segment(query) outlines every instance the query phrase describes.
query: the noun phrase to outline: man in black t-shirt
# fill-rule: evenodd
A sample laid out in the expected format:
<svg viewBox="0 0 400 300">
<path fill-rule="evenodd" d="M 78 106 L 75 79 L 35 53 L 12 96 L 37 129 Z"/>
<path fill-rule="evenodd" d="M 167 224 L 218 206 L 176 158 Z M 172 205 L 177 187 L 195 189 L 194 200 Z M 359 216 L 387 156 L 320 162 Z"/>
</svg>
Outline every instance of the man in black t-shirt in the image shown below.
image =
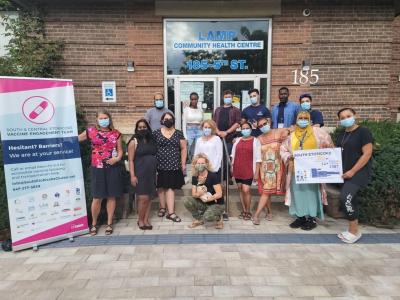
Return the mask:
<svg viewBox="0 0 400 300">
<path fill-rule="evenodd" d="M 359 208 L 358 206 L 357 195 L 360 189 L 368 185 L 371 180 L 371 160 L 373 149 L 373 138 L 370 132 L 367 128 L 360 126 L 355 123 L 355 111 L 351 108 L 345 108 L 338 111 L 338 115 L 341 125 L 346 129 L 337 137 L 336 145 L 342 148 L 342 154 L 343 176 L 344 182 L 342 186 L 340 197 L 342 206 L 349 222 L 349 226 L 348 230 L 338 234 L 338 236 L 344 243 L 354 243 L 362 237 L 358 225 Z"/>
</svg>

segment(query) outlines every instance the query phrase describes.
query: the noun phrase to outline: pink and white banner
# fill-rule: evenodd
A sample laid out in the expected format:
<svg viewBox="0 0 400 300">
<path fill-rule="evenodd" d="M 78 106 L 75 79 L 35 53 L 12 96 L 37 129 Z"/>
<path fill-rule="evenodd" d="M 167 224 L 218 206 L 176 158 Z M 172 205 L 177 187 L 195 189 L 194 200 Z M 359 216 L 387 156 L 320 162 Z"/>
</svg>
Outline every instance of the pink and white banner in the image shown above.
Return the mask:
<svg viewBox="0 0 400 300">
<path fill-rule="evenodd" d="M 32 247 L 86 233 L 88 229 L 84 184 L 78 137 L 73 85 L 72 80 L 32 78 L 7 77 L 0 77 L 0 129 L 3 148 L 4 166 L 12 239 L 13 251 Z"/>
</svg>

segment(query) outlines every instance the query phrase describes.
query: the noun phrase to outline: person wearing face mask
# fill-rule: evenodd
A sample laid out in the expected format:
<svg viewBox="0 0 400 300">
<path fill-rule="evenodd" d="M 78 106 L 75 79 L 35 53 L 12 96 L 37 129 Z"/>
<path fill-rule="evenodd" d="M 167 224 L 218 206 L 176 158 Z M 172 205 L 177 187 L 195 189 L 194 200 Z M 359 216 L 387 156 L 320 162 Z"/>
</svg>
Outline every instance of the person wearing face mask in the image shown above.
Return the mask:
<svg viewBox="0 0 400 300">
<path fill-rule="evenodd" d="M 261 133 L 258 127 L 257 126 L 257 120 L 261 118 L 271 118 L 271 114 L 268 108 L 260 103 L 260 99 L 259 90 L 254 88 L 248 91 L 249 98 L 250 96 L 251 105 L 245 108 L 242 112 L 241 116 L 242 118 L 242 122 L 246 121 L 251 123 L 252 125 L 252 135 L 256 137 L 260 135 Z"/>
<path fill-rule="evenodd" d="M 272 112 L 272 122 L 273 128 L 289 128 L 296 124 L 296 116 L 300 109 L 300 106 L 294 102 L 289 100 L 289 90 L 286 86 L 279 89 L 279 98 L 280 102 L 273 107 Z"/>
<path fill-rule="evenodd" d="M 156 188 L 156 167 L 157 163 L 156 158 L 157 147 L 148 123 L 145 119 L 141 119 L 136 122 L 135 133 L 128 142 L 128 155 L 130 178 L 131 183 L 135 188 L 135 192 L 138 202 L 138 225 L 141 230 L 151 230 L 153 227 L 150 222 L 150 211 L 151 197 L 155 194 Z"/>
<path fill-rule="evenodd" d="M 289 208 L 289 214 L 296 217 L 295 221 L 290 224 L 290 228 L 300 228 L 304 230 L 313 230 L 317 225 L 315 218 L 324 219 L 323 208 L 322 204 L 327 205 L 326 193 L 323 185 L 317 184 L 296 184 L 295 179 L 295 174 L 293 153 L 297 150 L 307 150 L 327 148 L 333 148 L 333 143 L 329 134 L 324 130 L 318 127 L 311 126 L 311 120 L 310 113 L 306 111 L 299 111 L 296 123 L 294 130 L 286 140 L 282 144 L 280 148 L 280 153 L 281 157 L 288 169 L 287 174 L 287 183 L 286 188 L 285 203 Z"/>
<path fill-rule="evenodd" d="M 174 222 L 181 222 L 181 218 L 175 214 L 175 190 L 180 189 L 185 184 L 183 172 L 185 172 L 187 155 L 187 143 L 182 132 L 182 131 L 175 129 L 175 116 L 171 113 L 167 112 L 161 117 L 161 121 L 164 127 L 154 131 L 153 135 L 157 145 L 157 151 L 156 155 L 157 161 L 157 190 L 160 201 L 160 206 L 158 214 L 159 217 L 163 217 L 168 211 L 166 218 Z"/>
<path fill-rule="evenodd" d="M 231 152 L 232 146 L 232 142 L 235 136 L 236 129 L 240 127 L 241 118 L 241 114 L 240 110 L 232 105 L 233 92 L 229 90 L 223 91 L 223 98 L 224 104 L 216 109 L 213 115 L 213 119 L 217 126 L 217 129 L 216 133 L 219 137 L 224 138 L 227 144 L 229 153 Z"/>
<path fill-rule="evenodd" d="M 348 230 L 338 234 L 338 236 L 344 243 L 355 243 L 362 237 L 358 225 L 359 208 L 357 195 L 361 189 L 367 186 L 371 180 L 371 159 L 373 151 L 373 137 L 370 131 L 365 127 L 357 125 L 355 121 L 355 111 L 351 108 L 342 108 L 337 114 L 340 121 L 340 125 L 345 129 L 337 136 L 336 146 L 342 148 L 342 154 L 343 176 L 344 182 L 341 188 L 340 198 L 343 210 L 349 222 Z"/>
<path fill-rule="evenodd" d="M 216 222 L 215 229 L 223 229 L 223 220 L 222 215 L 225 208 L 220 178 L 216 173 L 210 172 L 211 168 L 209 160 L 207 156 L 203 154 L 199 154 L 194 156 L 192 163 L 192 197 L 186 197 L 184 201 L 184 206 L 192 215 L 194 219 L 189 228 L 194 228 L 204 224 L 206 222 Z"/>
<path fill-rule="evenodd" d="M 189 156 L 190 159 L 193 155 L 193 151 L 192 146 L 194 142 L 197 138 L 201 137 L 202 133 L 200 126 L 203 119 L 203 110 L 198 107 L 198 101 L 199 95 L 195 92 L 190 93 L 190 105 L 184 108 L 182 116 L 182 130 L 188 142 Z"/>
<path fill-rule="evenodd" d="M 220 170 L 223 153 L 223 146 L 220 138 L 216 134 L 216 125 L 214 121 L 210 120 L 204 120 L 201 125 L 202 132 L 202 136 L 196 140 L 195 145 L 194 156 L 199 154 L 203 154 L 207 156 L 210 161 L 210 167 L 211 167 L 210 171 L 214 172 L 220 175 Z"/>
<path fill-rule="evenodd" d="M 250 209 L 251 205 L 251 197 L 250 188 L 253 181 L 257 179 L 261 162 L 261 146 L 259 140 L 251 135 L 252 129 L 252 125 L 248 122 L 244 122 L 241 126 L 242 137 L 238 138 L 233 146 L 232 153 L 232 173 L 237 184 L 240 195 L 240 199 L 242 207 L 242 211 L 239 217 L 245 220 L 251 220 L 251 215 Z"/>
<path fill-rule="evenodd" d="M 258 179 L 258 191 L 261 196 L 255 213 L 253 217 L 253 225 L 260 225 L 259 216 L 264 208 L 268 209 L 266 219 L 271 222 L 272 216 L 271 203 L 270 199 L 271 195 L 285 195 L 286 169 L 280 157 L 280 147 L 282 143 L 287 137 L 290 132 L 288 129 L 271 129 L 271 119 L 263 117 L 257 121 L 258 129 L 260 129 L 261 133 L 258 137 L 261 147 L 261 165 L 256 178 Z"/>
<path fill-rule="evenodd" d="M 102 199 L 107 198 L 107 225 L 104 234 L 109 235 L 113 233 L 113 220 L 116 204 L 116 197 L 122 196 L 123 192 L 123 185 L 122 170 L 123 166 L 120 164 L 123 154 L 121 138 L 121 133 L 113 127 L 111 114 L 105 110 L 100 110 L 96 116 L 96 126 L 90 127 L 79 135 L 79 141 L 90 140 L 92 148 L 91 161 L 91 191 L 93 198 L 91 207 L 92 219 L 92 225 L 89 232 L 92 236 L 97 234 L 98 229 L 97 220 L 100 213 Z"/>
<path fill-rule="evenodd" d="M 314 109 L 312 109 L 312 104 L 311 106 L 312 101 L 312 97 L 309 93 L 305 93 L 300 95 L 299 100 L 301 108 L 301 110 L 304 110 L 310 112 L 312 126 L 321 127 L 325 126 L 324 125 L 323 115 L 321 111 Z"/>
<path fill-rule="evenodd" d="M 170 110 L 165 107 L 165 103 L 163 94 L 159 92 L 158 92 L 154 94 L 154 107 L 146 111 L 146 113 L 144 117 L 147 121 L 149 123 L 150 127 L 153 131 L 159 129 L 163 126 L 160 122 L 161 117 L 164 113 L 168 112 L 172 113 Z"/>
</svg>

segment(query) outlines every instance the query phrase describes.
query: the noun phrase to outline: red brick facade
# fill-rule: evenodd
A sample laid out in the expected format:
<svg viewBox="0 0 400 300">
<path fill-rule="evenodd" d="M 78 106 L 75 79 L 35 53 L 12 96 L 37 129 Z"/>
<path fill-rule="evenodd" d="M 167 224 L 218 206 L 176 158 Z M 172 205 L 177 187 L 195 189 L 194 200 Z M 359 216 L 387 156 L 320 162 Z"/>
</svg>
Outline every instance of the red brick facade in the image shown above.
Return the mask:
<svg viewBox="0 0 400 300">
<path fill-rule="evenodd" d="M 290 1 L 282 0 L 281 15 L 272 17 L 272 72 L 271 101 L 273 105 L 277 100 L 277 90 L 282 86 L 289 86 L 292 99 L 296 100 L 300 92 L 309 91 L 315 96 L 314 105 L 323 111 L 327 125 L 332 126 L 337 123 L 335 114 L 340 106 L 353 106 L 362 118 L 384 119 L 397 117 L 400 105 L 400 17 L 395 17 L 395 9 L 392 1 L 314 1 L 306 6 L 303 1 Z M 154 1 L 52 1 L 45 4 L 47 37 L 65 40 L 66 45 L 63 62 L 60 68 L 60 76 L 74 79 L 77 101 L 84 109 L 91 120 L 95 111 L 100 107 L 106 106 L 113 113 L 116 125 L 126 132 L 130 131 L 135 121 L 153 104 L 152 97 L 154 91 L 164 91 L 163 36 L 163 18 L 155 15 Z M 293 85 L 293 69 L 299 69 L 303 59 L 310 59 L 313 68 L 319 69 L 319 83 L 313 87 Z M 118 102 L 114 104 L 105 104 L 101 102 L 101 81 L 116 80 Z M 127 72 L 126 65 L 128 60 L 135 61 L 135 72 Z M 304 17 L 302 13 L 304 8 L 311 8 L 310 17 Z"/>
</svg>

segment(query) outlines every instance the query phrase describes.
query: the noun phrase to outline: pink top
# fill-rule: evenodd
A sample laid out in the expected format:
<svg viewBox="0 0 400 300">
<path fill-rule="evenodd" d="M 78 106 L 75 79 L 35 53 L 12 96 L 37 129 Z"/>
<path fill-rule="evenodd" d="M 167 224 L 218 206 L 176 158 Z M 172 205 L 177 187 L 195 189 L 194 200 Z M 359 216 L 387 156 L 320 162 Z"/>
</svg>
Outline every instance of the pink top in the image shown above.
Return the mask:
<svg viewBox="0 0 400 300">
<path fill-rule="evenodd" d="M 104 168 L 110 166 L 105 162 L 109 159 L 113 157 L 113 150 L 117 151 L 117 141 L 121 134 L 118 130 L 114 129 L 109 131 L 100 131 L 95 127 L 91 127 L 87 129 L 87 138 L 91 141 L 92 147 L 91 165 L 96 168 Z"/>
</svg>

